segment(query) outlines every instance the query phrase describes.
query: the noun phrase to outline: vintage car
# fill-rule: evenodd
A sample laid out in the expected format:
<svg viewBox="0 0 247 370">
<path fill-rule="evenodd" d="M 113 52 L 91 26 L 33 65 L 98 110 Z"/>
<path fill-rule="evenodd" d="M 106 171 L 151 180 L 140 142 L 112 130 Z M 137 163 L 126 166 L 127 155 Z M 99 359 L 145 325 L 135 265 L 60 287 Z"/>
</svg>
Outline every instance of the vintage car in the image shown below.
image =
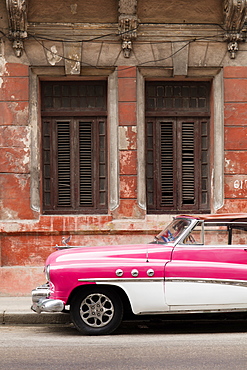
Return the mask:
<svg viewBox="0 0 247 370">
<path fill-rule="evenodd" d="M 183 215 L 175 217 L 171 223 L 148 244 L 136 245 L 121 245 L 94 247 L 71 247 L 67 245 L 49 256 L 46 262 L 45 269 L 47 283 L 33 290 L 32 295 L 33 304 L 32 309 L 38 313 L 44 312 L 60 312 L 70 308 L 71 318 L 75 326 L 81 333 L 91 335 L 110 334 L 119 326 L 125 313 L 130 312 L 136 315 L 147 315 L 181 313 L 247 311 L 247 214 L 218 214 L 220 215 L 192 216 Z"/>
</svg>

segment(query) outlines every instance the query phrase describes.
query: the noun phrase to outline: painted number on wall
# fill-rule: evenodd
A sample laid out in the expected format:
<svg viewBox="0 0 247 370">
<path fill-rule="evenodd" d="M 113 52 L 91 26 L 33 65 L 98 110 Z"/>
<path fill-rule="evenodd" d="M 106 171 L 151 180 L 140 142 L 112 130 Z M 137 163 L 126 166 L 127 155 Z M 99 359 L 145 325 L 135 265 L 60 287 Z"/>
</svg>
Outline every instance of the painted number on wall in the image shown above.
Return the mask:
<svg viewBox="0 0 247 370">
<path fill-rule="evenodd" d="M 237 189 L 243 189 L 247 187 L 247 180 L 235 180 L 234 183 L 234 188 Z"/>
</svg>

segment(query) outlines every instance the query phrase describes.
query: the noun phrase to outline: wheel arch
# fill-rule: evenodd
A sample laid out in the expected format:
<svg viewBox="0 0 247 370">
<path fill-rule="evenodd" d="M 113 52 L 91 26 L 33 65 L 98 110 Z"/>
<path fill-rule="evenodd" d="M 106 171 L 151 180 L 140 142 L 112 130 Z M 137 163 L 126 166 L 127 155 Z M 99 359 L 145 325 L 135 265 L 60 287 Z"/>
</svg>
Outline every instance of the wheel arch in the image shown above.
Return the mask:
<svg viewBox="0 0 247 370">
<path fill-rule="evenodd" d="M 84 285 L 77 286 L 71 293 L 68 299 L 67 304 L 67 305 L 71 305 L 70 304 L 76 295 L 80 294 L 80 292 L 90 291 L 90 290 L 93 286 L 94 290 L 97 285 L 101 288 L 105 288 L 116 293 L 122 301 L 124 313 L 124 317 L 129 317 L 127 316 L 133 315 L 133 313 L 129 299 L 125 291 L 120 287 L 115 285 L 107 284 L 82 284 Z"/>
</svg>

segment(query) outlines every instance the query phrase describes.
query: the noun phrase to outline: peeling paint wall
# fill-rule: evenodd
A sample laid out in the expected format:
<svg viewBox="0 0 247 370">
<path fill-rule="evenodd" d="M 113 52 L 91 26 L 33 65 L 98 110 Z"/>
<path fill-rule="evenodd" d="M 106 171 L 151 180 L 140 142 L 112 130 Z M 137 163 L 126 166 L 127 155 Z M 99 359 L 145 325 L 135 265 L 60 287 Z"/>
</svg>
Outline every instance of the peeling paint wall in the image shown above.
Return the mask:
<svg viewBox="0 0 247 370">
<path fill-rule="evenodd" d="M 30 132 L 28 112 L 29 98 L 29 87 L 28 66 L 16 63 L 7 63 L 2 61 L 1 66 L 0 79 L 2 83 L 0 91 L 0 108 L 1 112 L 0 125 L 0 198 L 1 203 L 0 214 L 0 220 L 10 220 L 33 219 L 34 215 L 30 208 Z"/>
<path fill-rule="evenodd" d="M 247 67 L 225 67 L 224 72 L 225 108 L 225 168 L 224 172 L 225 200 L 224 205 L 221 210 L 223 212 L 247 212 L 247 127 L 247 120 L 246 116 L 247 102 Z"/>
<path fill-rule="evenodd" d="M 214 86 L 211 118 L 212 136 L 212 212 L 247 212 L 247 42 L 239 45 L 240 50 L 235 60 L 229 59 L 226 42 L 219 42 L 213 38 L 222 32 L 222 28 L 213 23 L 223 24 L 222 3 L 217 0 L 198 1 L 197 6 L 187 11 L 187 1 L 166 1 L 166 7 L 159 1 L 138 0 L 138 13 L 141 24 L 129 59 L 123 56 L 118 29 L 118 6 L 116 0 L 104 0 L 76 2 L 56 0 L 52 2 L 29 0 L 28 29 L 31 35 L 44 34 L 42 42 L 32 37 L 24 40 L 24 52 L 21 58 L 15 57 L 10 40 L 1 37 L 0 44 L 0 247 L 0 294 L 29 294 L 32 288 L 44 282 L 42 267 L 46 258 L 53 250 L 53 245 L 61 243 L 62 235 L 73 235 L 71 244 L 94 245 L 149 242 L 158 231 L 173 217 L 169 214 L 153 215 L 146 214 L 145 193 L 145 79 L 172 80 L 177 73 L 176 80 L 187 79 L 191 80 L 203 79 L 210 80 Z M 108 215 L 42 216 L 41 159 L 39 79 L 98 79 L 108 79 L 109 184 L 110 190 Z M 0 0 L 0 24 L 3 30 L 8 30 L 6 2 Z M 197 22 L 201 19 L 203 25 L 184 24 L 184 20 Z M 143 83 L 137 87 L 137 74 Z M 182 46 L 186 46 L 180 54 L 178 50 Z M 176 24 L 181 17 L 182 24 Z M 17 276 L 23 277 L 21 283 Z M 138 203 L 138 194 L 142 201 Z"/>
</svg>

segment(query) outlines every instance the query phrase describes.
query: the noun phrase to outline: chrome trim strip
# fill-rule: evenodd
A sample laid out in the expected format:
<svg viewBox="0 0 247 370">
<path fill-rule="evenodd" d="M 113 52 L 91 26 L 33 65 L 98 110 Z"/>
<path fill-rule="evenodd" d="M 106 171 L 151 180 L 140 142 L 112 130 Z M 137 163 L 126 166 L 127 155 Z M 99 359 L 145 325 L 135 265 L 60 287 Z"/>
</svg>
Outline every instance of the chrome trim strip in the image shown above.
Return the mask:
<svg viewBox="0 0 247 370">
<path fill-rule="evenodd" d="M 194 313 L 222 313 L 243 312 L 247 312 L 247 308 L 245 305 L 244 307 L 232 308 L 226 307 L 222 308 L 216 308 L 198 309 L 191 309 L 191 308 L 186 310 L 178 308 L 176 306 L 168 306 L 170 307 L 169 311 L 157 312 L 152 312 L 150 313 L 151 315 L 156 314 L 168 315 L 175 314 L 184 314 L 188 315 Z M 139 314 L 138 315 L 138 316 L 143 315 L 143 313 Z M 150 314 L 145 312 L 144 314 Z M 173 319 L 169 318 L 169 321 Z"/>
<path fill-rule="evenodd" d="M 227 280 L 213 279 L 207 278 L 203 279 L 189 278 L 165 278 L 165 283 L 168 282 L 179 282 L 186 283 L 184 282 L 195 283 L 199 283 L 214 284 L 225 285 L 240 286 L 247 287 L 247 281 L 243 280 Z"/>
<path fill-rule="evenodd" d="M 79 282 L 118 282 L 160 282 L 158 281 L 163 282 L 164 280 L 165 279 L 161 277 L 158 277 L 154 278 L 101 278 L 83 279 L 78 279 Z"/>
<path fill-rule="evenodd" d="M 227 285 L 240 286 L 247 287 L 247 281 L 239 280 L 229 280 L 211 279 L 207 278 L 203 279 L 195 278 L 167 278 L 158 277 L 154 278 L 97 278 L 85 279 L 87 278 L 78 279 L 79 282 L 111 282 L 159 282 L 164 281 L 165 283 L 167 282 L 198 283 L 214 284 Z"/>
</svg>

